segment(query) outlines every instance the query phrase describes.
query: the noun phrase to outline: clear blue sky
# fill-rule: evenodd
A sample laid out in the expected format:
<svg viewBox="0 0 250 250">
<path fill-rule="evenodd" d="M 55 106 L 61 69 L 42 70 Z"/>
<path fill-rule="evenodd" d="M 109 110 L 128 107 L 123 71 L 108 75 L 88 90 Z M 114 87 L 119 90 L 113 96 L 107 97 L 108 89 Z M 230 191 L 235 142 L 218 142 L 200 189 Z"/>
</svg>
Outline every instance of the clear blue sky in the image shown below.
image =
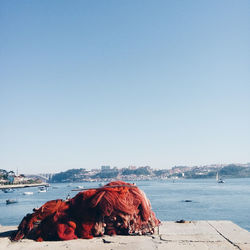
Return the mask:
<svg viewBox="0 0 250 250">
<path fill-rule="evenodd" d="M 17 1 L 2 0 L 0 7 L 0 168 L 17 170 L 24 173 L 55 172 L 72 168 L 97 168 L 104 164 L 119 167 L 149 165 L 155 168 L 169 168 L 175 165 L 192 165 L 239 162 L 245 163 L 250 161 L 250 22 L 249 17 L 250 1 L 223 0 L 205 1 L 148 1 L 144 0 L 68 1 L 59 0 Z"/>
</svg>

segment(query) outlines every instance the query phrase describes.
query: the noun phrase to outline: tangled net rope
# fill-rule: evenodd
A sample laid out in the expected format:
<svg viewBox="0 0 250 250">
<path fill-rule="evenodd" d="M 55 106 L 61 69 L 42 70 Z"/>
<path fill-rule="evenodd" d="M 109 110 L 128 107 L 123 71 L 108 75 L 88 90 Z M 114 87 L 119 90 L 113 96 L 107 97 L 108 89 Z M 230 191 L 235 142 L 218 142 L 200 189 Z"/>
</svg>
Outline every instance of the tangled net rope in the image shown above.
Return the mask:
<svg viewBox="0 0 250 250">
<path fill-rule="evenodd" d="M 151 209 L 150 203 L 145 194 L 137 187 L 128 183 L 120 181 L 114 181 L 100 188 L 92 189 L 80 192 L 73 198 L 66 201 L 60 200 L 55 200 L 49 201 L 31 214 L 27 214 L 22 220 L 18 228 L 17 232 L 10 238 L 15 241 L 25 238 L 33 239 L 37 241 L 50 240 L 70 240 L 79 238 L 88 239 L 106 234 L 109 235 L 136 235 L 153 234 L 155 229 L 160 223 Z"/>
</svg>

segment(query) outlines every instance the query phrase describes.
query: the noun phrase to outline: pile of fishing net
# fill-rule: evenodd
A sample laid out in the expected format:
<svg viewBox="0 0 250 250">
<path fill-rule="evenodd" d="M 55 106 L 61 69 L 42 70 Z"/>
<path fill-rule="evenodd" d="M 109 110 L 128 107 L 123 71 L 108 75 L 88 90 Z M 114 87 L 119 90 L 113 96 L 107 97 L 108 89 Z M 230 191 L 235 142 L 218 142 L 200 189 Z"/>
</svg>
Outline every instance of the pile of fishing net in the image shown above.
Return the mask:
<svg viewBox="0 0 250 250">
<path fill-rule="evenodd" d="M 50 240 L 68 240 L 80 238 L 88 239 L 97 236 L 101 236 L 105 234 L 110 235 L 137 235 L 152 234 L 160 222 L 156 217 L 151 208 L 150 202 L 142 191 L 134 185 L 120 181 L 114 181 L 100 188 L 90 189 L 80 192 L 73 198 L 66 201 L 60 200 L 55 200 L 49 201 L 31 214 L 27 214 L 21 222 L 16 233 L 12 236 L 12 240 L 19 240 L 23 238 L 33 239 L 37 241 Z"/>
</svg>

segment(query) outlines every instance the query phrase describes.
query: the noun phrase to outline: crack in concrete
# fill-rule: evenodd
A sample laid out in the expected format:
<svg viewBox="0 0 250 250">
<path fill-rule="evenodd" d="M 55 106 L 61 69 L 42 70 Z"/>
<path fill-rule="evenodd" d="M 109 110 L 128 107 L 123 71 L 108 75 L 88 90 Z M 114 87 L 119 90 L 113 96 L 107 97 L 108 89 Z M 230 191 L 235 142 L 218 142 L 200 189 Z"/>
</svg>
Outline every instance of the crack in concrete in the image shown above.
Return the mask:
<svg viewBox="0 0 250 250">
<path fill-rule="evenodd" d="M 163 239 L 161 235 L 160 234 L 160 239 L 161 241 L 172 242 L 194 242 L 199 243 L 197 242 L 208 243 L 216 243 L 223 242 L 221 241 L 217 240 L 219 241 L 201 240 L 171 240 Z"/>
<path fill-rule="evenodd" d="M 215 229 L 216 232 L 220 234 L 218 235 L 220 235 L 231 244 L 240 250 L 242 250 L 238 245 L 233 242 L 225 236 L 211 224 L 208 222 L 207 223 L 214 229 Z"/>
</svg>

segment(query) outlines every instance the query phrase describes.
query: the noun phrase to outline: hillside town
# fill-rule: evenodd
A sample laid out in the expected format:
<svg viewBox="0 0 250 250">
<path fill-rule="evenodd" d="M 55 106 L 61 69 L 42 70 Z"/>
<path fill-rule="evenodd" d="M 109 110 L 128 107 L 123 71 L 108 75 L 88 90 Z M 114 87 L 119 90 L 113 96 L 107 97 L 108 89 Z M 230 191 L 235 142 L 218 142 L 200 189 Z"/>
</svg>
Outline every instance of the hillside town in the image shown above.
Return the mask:
<svg viewBox="0 0 250 250">
<path fill-rule="evenodd" d="M 117 179 L 126 181 L 147 180 L 153 180 L 162 179 L 160 180 L 171 179 L 186 178 L 186 179 L 209 178 L 215 178 L 217 173 L 224 177 L 229 178 L 239 178 L 250 177 L 250 163 L 245 164 L 219 164 L 200 166 L 189 167 L 187 166 L 175 166 L 170 169 L 154 169 L 149 166 L 144 166 L 138 167 L 134 166 L 130 166 L 126 168 L 120 168 L 108 166 L 102 166 L 98 169 L 87 170 L 83 168 L 79 169 L 71 169 L 64 172 L 59 173 L 52 175 L 50 181 L 53 182 L 67 182 L 90 181 L 111 181 Z"/>
<path fill-rule="evenodd" d="M 217 164 L 191 167 L 187 166 L 175 166 L 170 169 L 155 169 L 149 166 L 131 166 L 124 168 L 112 167 L 108 165 L 101 166 L 101 168 L 88 170 L 84 168 L 76 169 L 71 169 L 58 173 L 53 174 L 43 173 L 35 175 L 28 175 L 18 174 L 13 171 L 7 171 L 0 168 L 0 184 L 2 185 L 13 184 L 38 183 L 42 181 L 51 182 L 101 182 L 105 182 L 115 180 L 133 181 L 142 180 L 155 180 L 178 179 L 192 179 L 211 178 L 215 178 L 217 174 L 224 178 L 241 178 L 250 177 L 250 162 L 245 164 Z"/>
</svg>

